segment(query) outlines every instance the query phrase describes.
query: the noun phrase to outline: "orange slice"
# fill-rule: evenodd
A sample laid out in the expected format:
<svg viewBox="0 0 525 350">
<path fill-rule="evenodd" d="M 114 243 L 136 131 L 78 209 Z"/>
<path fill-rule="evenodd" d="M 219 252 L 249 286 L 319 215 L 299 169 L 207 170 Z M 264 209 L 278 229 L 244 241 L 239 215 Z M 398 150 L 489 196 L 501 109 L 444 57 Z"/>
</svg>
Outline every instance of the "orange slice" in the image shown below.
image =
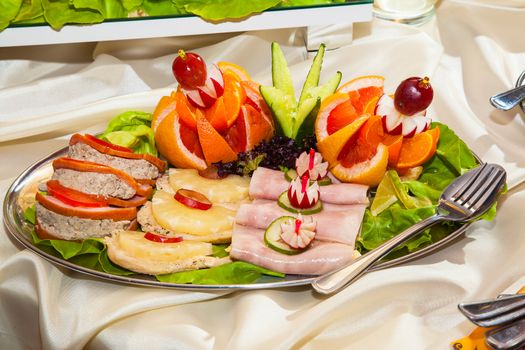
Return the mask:
<svg viewBox="0 0 525 350">
<path fill-rule="evenodd" d="M 206 112 L 206 117 L 217 131 L 222 132 L 234 124 L 239 114 L 240 109 L 246 99 L 246 94 L 243 87 L 241 85 L 240 81 L 232 72 L 226 72 L 223 74 L 224 82 L 224 92 Z"/>
<path fill-rule="evenodd" d="M 175 93 L 176 109 L 179 115 L 182 122 L 187 126 L 193 130 L 196 130 L 196 108 L 190 104 L 187 98 L 182 91 L 178 91 Z"/>
<path fill-rule="evenodd" d="M 221 97 L 217 98 L 213 105 L 208 109 L 205 112 L 206 119 L 210 122 L 214 129 L 220 132 L 225 131 L 228 127 L 227 122 L 226 109 L 222 95 Z"/>
<path fill-rule="evenodd" d="M 170 96 L 163 96 L 159 101 L 152 115 L 151 128 L 155 132 L 158 126 L 163 119 L 170 114 L 174 112 L 176 108 L 176 104 L 174 94 Z"/>
<path fill-rule="evenodd" d="M 381 142 L 388 147 L 389 157 L 388 162 L 389 166 L 395 167 L 399 159 L 401 149 L 403 142 L 403 135 L 393 135 L 385 134 L 384 138 Z"/>
<path fill-rule="evenodd" d="M 399 169 L 404 169 L 413 167 L 424 164 L 427 161 L 435 154 L 440 133 L 440 129 L 437 127 L 418 134 L 411 138 L 404 138 L 402 143 L 398 160 L 395 167 Z"/>
<path fill-rule="evenodd" d="M 207 164 L 210 165 L 213 163 L 221 161 L 225 162 L 229 162 L 237 159 L 237 155 L 227 142 L 204 116 L 198 114 L 197 121 L 197 130 L 200 143 Z"/>
<path fill-rule="evenodd" d="M 220 70 L 223 74 L 227 72 L 229 72 L 235 74 L 238 78 L 238 80 L 243 81 L 247 81 L 251 80 L 250 76 L 249 75 L 244 68 L 234 63 L 223 61 L 217 63 L 218 66 Z"/>
<path fill-rule="evenodd" d="M 372 158 L 358 163 L 353 164 L 347 167 L 340 163 L 334 166 L 331 170 L 334 176 L 340 180 L 340 181 L 349 182 L 362 184 L 370 186 L 377 186 L 381 181 L 386 171 L 388 163 L 388 150 L 386 146 L 379 143 Z"/>
<path fill-rule="evenodd" d="M 203 151 L 199 143 L 197 133 L 180 121 L 180 116 L 175 112 L 169 114 L 161 120 L 155 132 L 155 137 L 156 145 L 160 153 L 167 159 L 169 163 L 177 167 L 186 168 L 205 169 L 207 166 L 203 155 Z"/>
<path fill-rule="evenodd" d="M 348 140 L 352 138 L 356 133 L 370 117 L 368 114 L 362 117 L 357 119 L 352 123 L 339 130 L 333 134 L 317 142 L 317 146 L 324 159 L 332 165 L 336 163 L 337 159 L 343 148 L 348 141 Z"/>
</svg>

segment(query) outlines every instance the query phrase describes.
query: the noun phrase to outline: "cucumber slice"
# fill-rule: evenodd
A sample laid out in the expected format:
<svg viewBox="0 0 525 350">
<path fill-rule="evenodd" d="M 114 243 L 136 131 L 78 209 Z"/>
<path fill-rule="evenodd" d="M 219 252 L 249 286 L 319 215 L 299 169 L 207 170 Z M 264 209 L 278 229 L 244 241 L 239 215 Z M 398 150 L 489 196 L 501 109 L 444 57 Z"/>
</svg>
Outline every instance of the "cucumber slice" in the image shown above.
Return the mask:
<svg viewBox="0 0 525 350">
<path fill-rule="evenodd" d="M 296 105 L 295 93 L 291 76 L 287 63 L 281 48 L 277 42 L 273 42 L 271 46 L 272 58 L 272 74 L 273 86 L 282 91 L 286 95 L 290 97 L 294 105 Z"/>
<path fill-rule="evenodd" d="M 294 169 L 290 169 L 284 173 L 284 176 L 286 180 L 290 182 L 296 178 L 297 176 L 297 171 Z"/>
<path fill-rule="evenodd" d="M 312 97 L 306 99 L 301 103 L 297 107 L 297 111 L 294 120 L 291 139 L 292 138 L 297 140 L 297 136 L 302 125 L 309 115 L 311 115 L 314 110 L 319 108 L 321 102 L 321 98 L 317 97 Z M 312 132 L 313 130 L 314 123 L 311 124 Z"/>
<path fill-rule="evenodd" d="M 297 171 L 294 169 L 290 169 L 284 173 L 284 176 L 286 180 L 290 182 L 295 179 L 298 175 L 297 176 Z M 317 181 L 319 186 L 324 186 L 329 185 L 332 183 L 331 179 L 327 176 L 324 177 Z"/>
<path fill-rule="evenodd" d="M 297 112 L 295 104 L 290 97 L 286 95 L 280 90 L 272 86 L 265 86 L 261 85 L 259 89 L 261 94 L 271 111 L 274 117 L 277 121 L 277 125 L 282 133 L 287 136 L 291 136 L 293 132 L 295 116 Z"/>
<path fill-rule="evenodd" d="M 326 176 L 324 177 L 319 180 L 318 181 L 318 185 L 320 186 L 324 186 L 329 185 L 333 182 L 332 181 L 328 176 Z"/>
<path fill-rule="evenodd" d="M 291 247 L 281 239 L 281 232 L 282 234 L 281 224 L 290 220 L 296 221 L 296 218 L 291 216 L 283 216 L 274 220 L 269 226 L 266 230 L 264 236 L 264 240 L 266 245 L 277 252 L 289 255 L 295 255 L 301 253 L 304 249 L 297 249 Z"/>
<path fill-rule="evenodd" d="M 309 93 L 310 89 L 317 87 L 319 83 L 322 64 L 324 54 L 325 50 L 325 45 L 321 44 L 315 57 L 314 58 L 304 83 L 299 100 L 300 105 L 306 98 L 313 97 Z"/>
<path fill-rule="evenodd" d="M 285 191 L 279 196 L 278 201 L 278 205 L 282 208 L 292 213 L 299 213 L 305 215 L 311 215 L 320 212 L 323 208 L 321 200 L 318 201 L 313 207 L 305 209 L 302 209 L 294 207 L 289 201 L 287 191 Z"/>
</svg>

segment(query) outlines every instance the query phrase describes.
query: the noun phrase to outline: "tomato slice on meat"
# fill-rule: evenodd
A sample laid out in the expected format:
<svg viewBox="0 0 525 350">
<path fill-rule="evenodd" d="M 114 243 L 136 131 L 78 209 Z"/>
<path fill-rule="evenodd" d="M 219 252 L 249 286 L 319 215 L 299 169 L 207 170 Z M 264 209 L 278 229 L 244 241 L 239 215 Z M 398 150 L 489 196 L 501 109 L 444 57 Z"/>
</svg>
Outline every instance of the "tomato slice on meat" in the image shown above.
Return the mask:
<svg viewBox="0 0 525 350">
<path fill-rule="evenodd" d="M 116 150 L 116 151 L 127 152 L 133 153 L 133 150 L 129 148 L 113 144 L 100 139 L 92 135 L 86 133 L 85 137 L 89 139 L 89 140 L 106 147 Z"/>
<path fill-rule="evenodd" d="M 48 193 L 59 200 L 68 205 L 76 207 L 108 207 L 109 205 L 104 201 L 100 199 L 95 198 L 92 196 L 70 188 L 65 187 L 56 180 L 49 180 L 46 184 Z"/>
</svg>

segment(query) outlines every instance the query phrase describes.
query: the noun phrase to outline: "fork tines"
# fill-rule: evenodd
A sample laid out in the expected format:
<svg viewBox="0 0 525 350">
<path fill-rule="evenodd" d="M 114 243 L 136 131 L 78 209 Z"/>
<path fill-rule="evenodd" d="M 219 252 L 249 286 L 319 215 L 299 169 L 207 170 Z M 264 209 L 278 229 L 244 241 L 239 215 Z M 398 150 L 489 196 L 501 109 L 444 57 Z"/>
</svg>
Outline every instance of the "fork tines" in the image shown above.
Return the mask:
<svg viewBox="0 0 525 350">
<path fill-rule="evenodd" d="M 500 165 L 484 163 L 474 170 L 472 181 L 467 182 L 452 195 L 452 199 L 458 204 L 470 210 L 476 210 L 472 207 L 477 203 L 483 202 L 483 199 L 491 194 L 497 187 L 502 185 L 502 181 L 505 181 L 506 177 L 506 172 Z"/>
</svg>

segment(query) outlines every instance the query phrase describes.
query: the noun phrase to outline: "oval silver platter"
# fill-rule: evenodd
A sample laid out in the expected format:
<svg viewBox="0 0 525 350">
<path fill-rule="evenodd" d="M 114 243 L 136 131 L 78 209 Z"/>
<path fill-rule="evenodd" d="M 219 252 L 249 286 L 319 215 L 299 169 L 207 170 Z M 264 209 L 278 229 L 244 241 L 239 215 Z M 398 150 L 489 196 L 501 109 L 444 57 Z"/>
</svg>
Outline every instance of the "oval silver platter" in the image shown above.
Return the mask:
<svg viewBox="0 0 525 350">
<path fill-rule="evenodd" d="M 34 164 L 17 177 L 6 194 L 3 209 L 4 222 L 8 232 L 19 242 L 28 249 L 47 260 L 59 266 L 98 278 L 110 281 L 134 285 L 190 290 L 248 290 L 290 287 L 308 285 L 313 281 L 312 276 L 296 275 L 287 275 L 283 278 L 265 276 L 251 284 L 204 285 L 190 284 L 179 284 L 159 282 L 152 276 L 137 274 L 130 276 L 118 276 L 84 267 L 47 253 L 32 244 L 31 237 L 32 225 L 25 222 L 20 202 L 27 196 L 31 196 L 35 193 L 37 184 L 51 175 L 52 169 L 52 160 L 67 154 L 67 146 Z M 462 236 L 470 224 L 465 224 L 441 240 L 410 254 L 375 265 L 371 270 L 377 270 L 396 266 L 428 255 L 435 251 L 444 247 Z"/>
</svg>

